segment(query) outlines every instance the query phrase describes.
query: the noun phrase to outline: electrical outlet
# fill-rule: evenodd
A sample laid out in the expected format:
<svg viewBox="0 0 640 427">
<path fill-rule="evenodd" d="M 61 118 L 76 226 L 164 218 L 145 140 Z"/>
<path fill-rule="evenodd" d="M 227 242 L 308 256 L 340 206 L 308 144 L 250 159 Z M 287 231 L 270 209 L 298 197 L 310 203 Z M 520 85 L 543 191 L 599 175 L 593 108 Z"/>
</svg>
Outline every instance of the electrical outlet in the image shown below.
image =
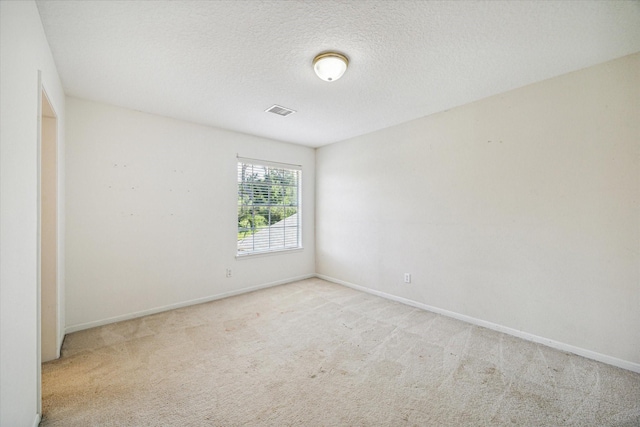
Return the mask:
<svg viewBox="0 0 640 427">
<path fill-rule="evenodd" d="M 232 277 L 232 270 L 228 268 L 226 270 L 226 277 L 228 278 Z"/>
<path fill-rule="evenodd" d="M 404 273 L 404 283 L 408 283 L 407 284 L 411 283 L 411 274 L 409 273 Z"/>
</svg>

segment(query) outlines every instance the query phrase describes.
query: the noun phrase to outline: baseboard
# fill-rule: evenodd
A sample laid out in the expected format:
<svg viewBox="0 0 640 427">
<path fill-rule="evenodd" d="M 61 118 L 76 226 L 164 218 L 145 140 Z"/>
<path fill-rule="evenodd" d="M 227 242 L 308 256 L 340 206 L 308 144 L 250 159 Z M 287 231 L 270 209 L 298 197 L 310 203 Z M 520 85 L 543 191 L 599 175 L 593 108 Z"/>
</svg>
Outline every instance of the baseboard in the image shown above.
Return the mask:
<svg viewBox="0 0 640 427">
<path fill-rule="evenodd" d="M 640 364 L 617 358 L 539 336 L 487 321 L 425 304 L 419 302 L 378 291 L 328 276 L 316 273 L 315 277 L 387 299 L 463 321 L 472 324 L 534 342 L 563 351 L 571 353 L 587 358 L 628 370 L 633 372 L 640 373 Z"/>
<path fill-rule="evenodd" d="M 204 303 L 254 291 L 310 278 L 316 277 L 316 274 L 309 274 L 248 287 L 237 290 L 186 301 L 131 313 L 100 320 L 65 327 L 65 333 L 71 333 L 100 326 L 141 317 L 188 306 Z"/>
<path fill-rule="evenodd" d="M 40 414 L 36 414 L 36 416 L 34 420 L 33 427 L 38 427 L 41 421 L 41 416 Z"/>
</svg>

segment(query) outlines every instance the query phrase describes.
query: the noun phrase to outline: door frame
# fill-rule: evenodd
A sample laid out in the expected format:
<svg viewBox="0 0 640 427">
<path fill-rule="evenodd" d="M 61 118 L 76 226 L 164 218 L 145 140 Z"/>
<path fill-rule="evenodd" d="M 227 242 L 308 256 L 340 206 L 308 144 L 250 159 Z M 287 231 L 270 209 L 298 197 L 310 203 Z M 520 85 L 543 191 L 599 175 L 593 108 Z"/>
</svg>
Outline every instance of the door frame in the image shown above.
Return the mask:
<svg viewBox="0 0 640 427">
<path fill-rule="evenodd" d="M 54 108 L 42 79 L 42 72 L 38 70 L 38 104 L 37 127 L 37 267 L 37 317 L 37 413 L 42 415 L 42 279 L 42 170 L 43 159 L 42 146 L 43 117 L 54 117 L 56 121 L 54 135 L 56 172 L 55 193 L 56 204 L 55 209 L 56 214 L 55 225 L 55 246 L 56 258 L 55 263 L 56 267 L 55 280 L 56 293 L 55 300 L 55 324 L 54 329 L 56 345 L 56 358 L 60 357 L 61 346 L 64 335 L 63 327 L 61 323 L 62 315 L 61 310 L 62 306 L 61 283 L 62 274 L 61 237 L 61 215 L 62 211 L 60 193 L 61 195 L 60 150 L 60 130 L 59 117 Z"/>
</svg>

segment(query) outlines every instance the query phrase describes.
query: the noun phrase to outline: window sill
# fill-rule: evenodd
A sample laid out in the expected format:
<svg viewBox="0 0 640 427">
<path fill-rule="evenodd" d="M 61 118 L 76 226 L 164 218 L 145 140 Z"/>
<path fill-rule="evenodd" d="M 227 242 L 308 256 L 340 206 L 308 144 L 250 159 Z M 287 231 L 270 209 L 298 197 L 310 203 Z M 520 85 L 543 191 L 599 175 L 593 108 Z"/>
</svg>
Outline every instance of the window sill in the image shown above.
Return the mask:
<svg viewBox="0 0 640 427">
<path fill-rule="evenodd" d="M 302 252 L 304 247 L 299 247 L 301 248 L 288 249 L 269 251 L 260 252 L 244 254 L 237 254 L 236 257 L 237 260 L 243 260 L 247 259 L 254 258 L 284 254 L 292 253 L 297 252 Z"/>
</svg>

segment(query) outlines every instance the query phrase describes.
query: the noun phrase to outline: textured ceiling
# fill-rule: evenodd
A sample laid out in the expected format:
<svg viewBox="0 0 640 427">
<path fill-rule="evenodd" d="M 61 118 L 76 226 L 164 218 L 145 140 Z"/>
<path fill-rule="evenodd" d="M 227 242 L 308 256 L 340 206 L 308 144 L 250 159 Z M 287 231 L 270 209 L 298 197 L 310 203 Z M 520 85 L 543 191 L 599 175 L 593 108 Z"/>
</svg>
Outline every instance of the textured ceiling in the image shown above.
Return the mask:
<svg viewBox="0 0 640 427">
<path fill-rule="evenodd" d="M 69 95 L 184 120 L 310 146 L 320 146 L 384 128 L 515 88 L 640 51 L 640 1 L 510 1 L 506 2 L 346 1 L 36 1 L 65 91 Z M 321 81 L 312 70 L 313 56 L 328 49 L 343 52 L 350 58 L 350 66 L 342 79 L 332 83 Z M 287 118 L 263 112 L 275 103 L 298 111 Z"/>
</svg>

